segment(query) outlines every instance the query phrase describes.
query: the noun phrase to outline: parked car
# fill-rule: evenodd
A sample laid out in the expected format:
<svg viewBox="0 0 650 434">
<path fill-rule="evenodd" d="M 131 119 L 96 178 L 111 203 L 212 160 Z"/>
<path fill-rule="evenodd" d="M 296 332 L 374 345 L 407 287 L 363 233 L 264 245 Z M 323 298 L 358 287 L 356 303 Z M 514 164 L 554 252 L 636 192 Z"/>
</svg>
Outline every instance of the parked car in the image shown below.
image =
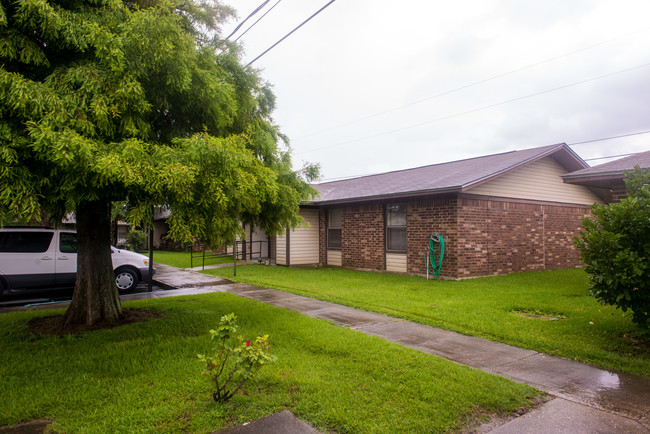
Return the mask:
<svg viewBox="0 0 650 434">
<path fill-rule="evenodd" d="M 0 295 L 49 289 L 74 288 L 76 276 L 77 260 L 77 243 L 76 232 L 72 230 L 41 228 L 1 228 L 0 233 Z M 145 255 L 112 247 L 112 260 L 116 284 L 120 293 L 128 293 L 136 287 L 138 282 L 149 278 L 149 261 Z"/>
</svg>

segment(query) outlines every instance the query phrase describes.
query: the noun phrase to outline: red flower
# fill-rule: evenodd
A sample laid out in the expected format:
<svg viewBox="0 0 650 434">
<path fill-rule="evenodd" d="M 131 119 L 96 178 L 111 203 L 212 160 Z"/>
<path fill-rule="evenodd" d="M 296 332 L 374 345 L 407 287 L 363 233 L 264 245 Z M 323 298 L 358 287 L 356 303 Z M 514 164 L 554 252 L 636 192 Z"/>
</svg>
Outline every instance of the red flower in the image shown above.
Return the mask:
<svg viewBox="0 0 650 434">
<path fill-rule="evenodd" d="M 246 342 L 246 346 L 250 346 L 251 345 L 251 341 L 250 340 Z"/>
</svg>

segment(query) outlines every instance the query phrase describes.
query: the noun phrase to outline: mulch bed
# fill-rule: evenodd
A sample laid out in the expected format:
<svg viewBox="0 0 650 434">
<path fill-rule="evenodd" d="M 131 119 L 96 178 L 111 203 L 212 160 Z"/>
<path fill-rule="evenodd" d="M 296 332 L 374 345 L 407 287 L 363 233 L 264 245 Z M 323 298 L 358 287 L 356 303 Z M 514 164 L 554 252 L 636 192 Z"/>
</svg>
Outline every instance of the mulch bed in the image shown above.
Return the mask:
<svg viewBox="0 0 650 434">
<path fill-rule="evenodd" d="M 129 309 L 123 311 L 123 316 L 119 323 L 98 323 L 91 326 L 85 325 L 76 325 L 64 327 L 64 315 L 57 315 L 45 317 L 35 318 L 29 321 L 30 330 L 37 335 L 51 335 L 62 336 L 81 333 L 90 331 L 114 328 L 127 324 L 135 323 L 163 317 L 162 313 L 154 310 L 138 309 Z"/>
<path fill-rule="evenodd" d="M 44 433 L 51 422 L 46 420 L 35 420 L 33 421 L 26 422 L 12 426 L 0 426 L 0 434 L 37 434 Z"/>
</svg>

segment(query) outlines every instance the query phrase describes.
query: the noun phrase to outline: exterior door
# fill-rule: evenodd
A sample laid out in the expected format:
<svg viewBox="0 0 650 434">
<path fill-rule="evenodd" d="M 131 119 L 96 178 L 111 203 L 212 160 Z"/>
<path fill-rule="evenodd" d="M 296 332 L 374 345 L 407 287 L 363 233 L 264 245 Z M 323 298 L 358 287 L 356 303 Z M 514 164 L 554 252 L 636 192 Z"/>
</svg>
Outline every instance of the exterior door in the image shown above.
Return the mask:
<svg viewBox="0 0 650 434">
<path fill-rule="evenodd" d="M 56 255 L 56 285 L 60 287 L 74 287 L 76 277 L 77 259 L 77 242 L 76 233 L 72 232 L 60 232 L 58 235 L 58 239 Z"/>
</svg>

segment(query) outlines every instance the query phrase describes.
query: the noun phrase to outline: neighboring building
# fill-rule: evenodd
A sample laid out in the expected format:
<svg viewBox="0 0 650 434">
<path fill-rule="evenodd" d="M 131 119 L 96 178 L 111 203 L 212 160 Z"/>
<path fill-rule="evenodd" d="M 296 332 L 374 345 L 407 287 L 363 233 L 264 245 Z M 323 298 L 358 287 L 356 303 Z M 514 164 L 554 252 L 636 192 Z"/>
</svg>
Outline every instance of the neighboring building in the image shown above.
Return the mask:
<svg viewBox="0 0 650 434">
<path fill-rule="evenodd" d="M 321 196 L 301 208 L 301 214 L 310 225 L 277 237 L 275 248 L 276 263 L 282 265 L 321 264 L 368 270 L 381 270 L 422 275 L 426 273 L 424 258 L 431 232 L 443 234 L 446 245 L 441 276 L 445 278 L 460 278 L 572 267 L 580 265 L 572 240 L 580 232 L 582 217 L 590 215 L 590 205 L 601 200 L 590 188 L 563 182 L 562 175 L 584 169 L 589 166 L 564 143 L 537 148 L 511 152 L 315 185 Z"/>
<path fill-rule="evenodd" d="M 627 193 L 624 182 L 624 171 L 632 171 L 636 165 L 643 169 L 650 169 L 650 151 L 637 153 L 630 156 L 596 166 L 576 171 L 562 176 L 564 182 L 577 185 L 582 185 L 591 188 L 607 203 L 616 202 L 627 197 Z"/>
</svg>

